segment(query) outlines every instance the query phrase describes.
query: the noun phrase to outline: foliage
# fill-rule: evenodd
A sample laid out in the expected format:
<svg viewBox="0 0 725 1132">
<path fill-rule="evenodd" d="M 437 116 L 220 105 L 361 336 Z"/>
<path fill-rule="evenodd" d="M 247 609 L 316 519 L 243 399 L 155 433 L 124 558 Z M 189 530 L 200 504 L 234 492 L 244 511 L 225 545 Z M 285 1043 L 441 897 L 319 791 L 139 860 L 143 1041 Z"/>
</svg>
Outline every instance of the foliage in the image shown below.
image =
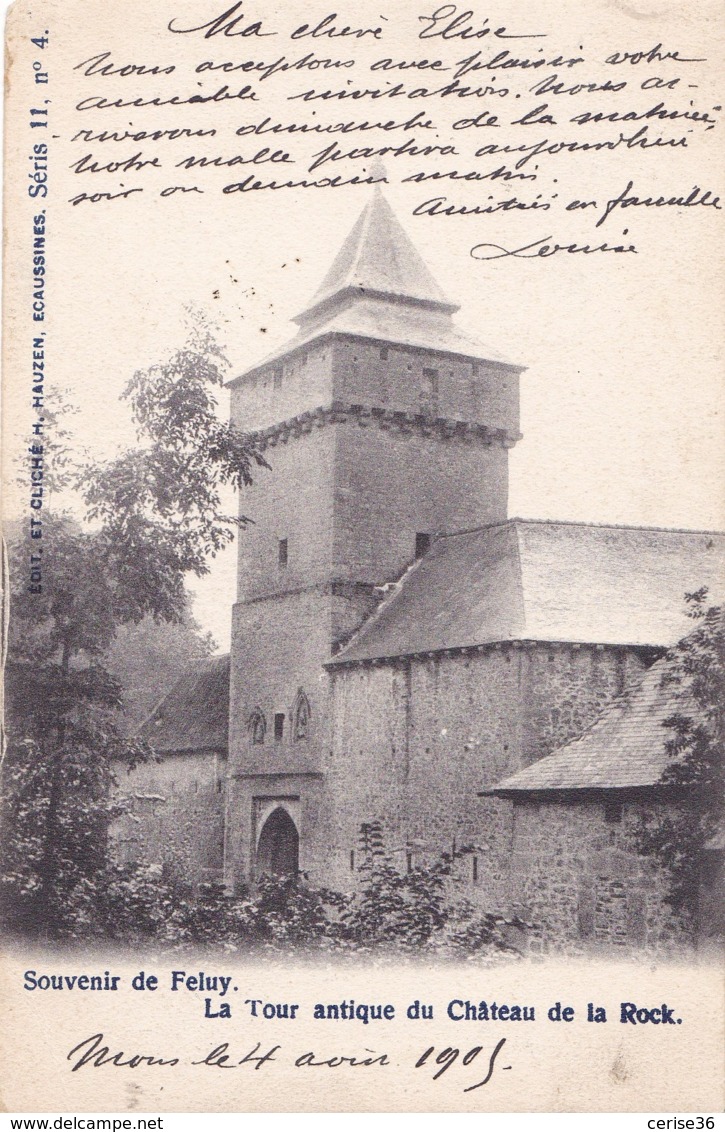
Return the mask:
<svg viewBox="0 0 725 1132">
<path fill-rule="evenodd" d="M 152 757 L 149 746 L 124 737 L 122 685 L 111 673 L 114 643 L 121 627 L 144 624 L 145 619 L 189 626 L 185 574 L 207 572 L 207 557 L 227 543 L 239 521 L 220 515 L 222 485 L 241 486 L 251 482 L 252 467 L 265 464 L 252 442 L 231 425 L 219 422 L 214 391 L 222 382 L 226 359 L 199 317 L 192 317 L 189 340 L 167 363 L 135 374 L 127 389 L 142 446 L 106 464 L 78 466 L 73 459 L 64 422 L 69 407 L 48 408 L 54 434 L 44 439 L 44 501 L 41 538 L 32 540 L 32 550 L 42 558 L 42 586 L 27 584 L 30 540 L 19 536 L 10 549 L 11 624 L 7 676 L 7 744 L 0 801 L 6 866 L 0 884 L 8 927 L 52 937 L 71 936 L 83 926 L 105 934 L 127 930 L 135 906 L 146 931 L 153 932 L 168 895 L 162 884 L 157 894 L 153 874 L 115 871 L 109 859 L 109 829 L 118 811 L 111 797 L 115 767 Z M 84 496 L 89 527 L 50 509 L 48 490 L 65 491 L 72 480 Z M 116 929 L 102 910 L 115 900 L 122 914 Z"/>
<path fill-rule="evenodd" d="M 403 950 L 417 950 L 428 945 L 434 934 L 444 926 L 448 918 L 446 903 L 445 879 L 448 874 L 447 866 L 440 860 L 431 866 L 418 866 L 405 873 L 400 873 L 389 859 L 371 856 L 360 868 L 361 885 L 341 917 L 345 926 L 344 938 L 358 949 L 371 949 L 390 946 Z"/>
<path fill-rule="evenodd" d="M 707 590 L 686 595 L 688 614 L 696 623 L 696 628 L 667 653 L 661 685 L 675 690 L 681 707 L 663 723 L 673 734 L 664 744 L 671 761 L 661 777 L 661 786 L 674 788 L 683 793 L 685 804 L 670 814 L 649 821 L 640 831 L 638 839 L 641 848 L 661 865 L 669 879 L 667 898 L 673 909 L 697 926 L 701 884 L 708 845 L 720 834 L 725 797 L 725 763 L 723 756 L 725 697 L 725 618 L 723 607 L 706 607 Z"/>
<path fill-rule="evenodd" d="M 20 535 L 11 542 L 9 548 L 10 597 L 11 609 L 9 649 L 10 662 L 63 667 L 68 665 L 71 657 L 82 654 L 90 658 L 98 658 L 113 640 L 117 621 L 115 606 L 117 580 L 107 568 L 104 552 L 97 534 L 82 530 L 78 522 L 67 516 L 44 512 L 43 523 L 42 556 L 44 561 L 42 591 L 33 593 L 26 583 L 27 569 L 27 546 Z"/>
<path fill-rule="evenodd" d="M 414 954 L 429 950 L 445 956 L 469 956 L 474 954 L 507 952 L 514 955 L 516 949 L 508 942 L 507 929 L 525 926 L 518 921 L 479 911 L 468 901 L 457 901 L 451 896 L 456 880 L 456 862 L 474 850 L 466 846 L 441 855 L 430 863 L 411 865 L 405 873 L 399 871 L 386 851 L 382 823 L 372 822 L 361 825 L 360 836 L 363 859 L 358 871 L 360 880 L 359 889 L 349 897 L 341 914 L 341 942 L 360 951 L 388 950 Z"/>
<path fill-rule="evenodd" d="M 328 890 L 310 888 L 296 877 L 263 876 L 255 887 L 230 895 L 221 883 L 204 883 L 195 890 L 165 876 L 161 867 L 136 862 L 123 865 L 102 862 L 95 875 L 77 878 L 75 886 L 67 891 L 62 937 L 86 940 L 93 938 L 131 946 L 147 943 L 172 951 L 214 947 L 237 953 L 306 951 L 336 947 L 337 927 L 333 909 L 345 903 L 346 897 Z"/>
<path fill-rule="evenodd" d="M 259 941 L 267 950 L 289 950 L 332 947 L 336 937 L 335 910 L 345 905 L 345 896 L 326 888 L 313 889 L 295 877 L 263 876 L 257 884 L 254 903 L 256 935 Z"/>
<path fill-rule="evenodd" d="M 62 937 L 68 939 L 99 939 L 128 947 L 146 943 L 171 952 L 206 949 L 245 954 L 327 954 L 398 958 L 429 953 L 444 958 L 489 958 L 518 955 L 509 937 L 511 929 L 525 927 L 521 922 L 477 910 L 469 901 L 456 901 L 451 895 L 454 858 L 447 854 L 432 863 L 400 874 L 385 854 L 381 836 L 380 850 L 369 854 L 359 869 L 359 886 L 353 894 L 310 886 L 303 876 L 263 876 L 252 886 L 230 895 L 221 883 L 203 883 L 194 890 L 166 877 L 160 867 L 141 863 L 118 865 L 99 860 L 97 872 L 74 876 L 64 893 Z"/>
<path fill-rule="evenodd" d="M 201 884 L 195 893 L 189 891 L 178 895 L 174 909 L 161 934 L 162 942 L 171 948 L 204 946 L 219 947 L 231 952 L 283 952 L 328 949 L 335 946 L 336 930 L 334 909 L 345 903 L 346 897 L 326 889 L 314 889 L 301 882 L 301 878 L 290 876 L 262 876 L 253 889 L 244 888 L 236 895 L 229 895 L 221 884 Z"/>
<path fill-rule="evenodd" d="M 119 685 L 97 666 L 64 670 L 59 666 L 15 666 L 7 673 L 6 688 L 12 707 L 3 772 L 0 806 L 5 849 L 0 885 L 5 925 L 13 932 L 34 932 L 50 938 L 73 935 L 79 894 L 90 887 L 96 889 L 107 861 L 109 827 L 119 811 L 111 799 L 115 763 L 121 758 L 129 764 L 149 756 L 145 744 L 122 738 L 117 725 Z"/>
<path fill-rule="evenodd" d="M 207 883 L 199 886 L 195 893 L 190 890 L 178 892 L 174 908 L 164 927 L 163 938 L 165 942 L 175 948 L 190 946 L 220 946 L 225 950 L 234 952 L 251 941 L 254 934 L 255 917 L 253 904 L 246 889 L 235 896 L 230 896 L 222 883 Z"/>
<path fill-rule="evenodd" d="M 80 883 L 72 893 L 66 927 L 66 936 L 86 941 L 94 939 L 134 946 L 158 940 L 178 904 L 178 894 L 175 886 L 165 882 L 161 867 L 136 863 L 120 865 L 104 860 L 103 865 L 96 874 Z"/>
<path fill-rule="evenodd" d="M 216 647 L 209 633 L 203 633 L 186 606 L 179 622 L 156 624 L 150 616 L 138 623 L 119 626 L 109 647 L 103 655 L 104 666 L 119 680 L 123 689 L 122 726 L 127 733 L 133 733 L 178 680 L 196 662 L 210 657 Z"/>
<path fill-rule="evenodd" d="M 81 530 L 76 522 L 46 513 L 43 522 L 43 554 L 52 558 L 52 569 L 44 570 L 41 593 L 30 593 L 24 583 L 24 548 L 20 540 L 11 547 L 11 623 L 9 659 L 5 677 L 7 733 L 0 802 L 5 853 L 0 888 L 6 922 L 10 929 L 64 937 L 71 929 L 75 894 L 80 886 L 92 884 L 107 860 L 108 831 L 117 811 L 110 798 L 114 765 L 119 759 L 131 763 L 149 756 L 146 745 L 122 737 L 118 724 L 121 686 L 97 661 L 114 635 L 114 579 L 110 577 L 95 535 Z"/>
<path fill-rule="evenodd" d="M 522 941 L 523 933 L 531 926 L 518 917 L 508 917 L 498 914 L 481 911 L 468 901 L 463 900 L 455 906 L 440 941 L 438 950 L 451 958 L 478 958 L 505 954 L 511 958 L 521 954 L 517 943 Z"/>
<path fill-rule="evenodd" d="M 164 363 L 136 373 L 125 390 L 137 428 L 139 444 L 110 462 L 88 466 L 79 480 L 91 521 L 100 524 L 100 540 L 117 576 L 124 578 L 124 604 L 118 612 L 122 621 L 138 621 L 149 612 L 156 620 L 178 621 L 184 605 L 184 576 L 190 572 L 200 577 L 208 572 L 208 560 L 233 539 L 235 528 L 250 521 L 244 517 L 233 517 L 222 514 L 222 490 L 225 484 L 238 489 L 251 484 L 253 468 L 268 466 L 254 442 L 230 423 L 219 420 L 215 388 L 223 385 L 228 362 L 210 330 L 199 316 L 189 312 L 189 340 Z"/>
</svg>

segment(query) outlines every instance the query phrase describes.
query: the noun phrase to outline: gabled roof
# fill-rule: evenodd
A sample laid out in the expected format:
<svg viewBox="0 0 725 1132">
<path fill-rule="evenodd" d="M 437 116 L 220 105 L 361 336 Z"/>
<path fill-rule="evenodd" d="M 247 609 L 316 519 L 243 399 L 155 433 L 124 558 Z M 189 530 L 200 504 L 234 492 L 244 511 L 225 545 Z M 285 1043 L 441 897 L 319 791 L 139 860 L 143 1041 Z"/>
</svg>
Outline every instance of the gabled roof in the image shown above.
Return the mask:
<svg viewBox="0 0 725 1132">
<path fill-rule="evenodd" d="M 309 306 L 295 321 L 305 324 L 319 307 L 339 298 L 351 291 L 360 295 L 371 294 L 406 301 L 452 313 L 459 308 L 449 302 L 378 187 L 353 227 Z"/>
<path fill-rule="evenodd" d="M 224 655 L 197 662 L 177 681 L 171 690 L 159 703 L 140 729 L 139 736 L 149 742 L 156 751 L 166 753 L 205 750 L 227 751 L 228 743 L 230 655 Z"/>
<path fill-rule="evenodd" d="M 410 569 L 394 592 L 332 661 L 331 665 L 509 641 L 542 641 L 656 647 L 671 646 L 688 630 L 684 609 L 684 594 L 708 585 L 713 601 L 719 600 L 725 576 L 725 535 L 713 533 L 514 519 L 437 539 L 426 556 Z"/>
<path fill-rule="evenodd" d="M 550 792 L 651 787 L 659 783 L 663 772 L 670 761 L 665 745 L 676 733 L 663 725 L 666 720 L 678 712 L 688 713 L 693 707 L 690 697 L 671 683 L 663 684 L 665 661 L 659 661 L 648 670 L 641 684 L 613 701 L 594 724 L 577 739 L 482 793 L 510 797 L 542 791 Z"/>
</svg>

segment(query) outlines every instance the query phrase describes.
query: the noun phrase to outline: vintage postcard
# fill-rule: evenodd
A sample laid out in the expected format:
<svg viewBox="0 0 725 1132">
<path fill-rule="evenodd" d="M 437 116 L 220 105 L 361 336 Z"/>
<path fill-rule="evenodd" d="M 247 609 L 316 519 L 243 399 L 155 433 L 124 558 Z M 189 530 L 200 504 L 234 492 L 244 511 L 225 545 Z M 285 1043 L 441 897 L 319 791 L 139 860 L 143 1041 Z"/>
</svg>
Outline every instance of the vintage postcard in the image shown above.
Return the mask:
<svg viewBox="0 0 725 1132">
<path fill-rule="evenodd" d="M 494 4 L 189 0 L 17 0 L 7 14 L 4 219 L 3 496 L 4 720 L 2 782 L 2 1107 L 9 1112 L 693 1112 L 707 1129 L 722 1109 L 722 1000 L 724 584 L 722 10 L 713 0 L 498 0 Z"/>
</svg>

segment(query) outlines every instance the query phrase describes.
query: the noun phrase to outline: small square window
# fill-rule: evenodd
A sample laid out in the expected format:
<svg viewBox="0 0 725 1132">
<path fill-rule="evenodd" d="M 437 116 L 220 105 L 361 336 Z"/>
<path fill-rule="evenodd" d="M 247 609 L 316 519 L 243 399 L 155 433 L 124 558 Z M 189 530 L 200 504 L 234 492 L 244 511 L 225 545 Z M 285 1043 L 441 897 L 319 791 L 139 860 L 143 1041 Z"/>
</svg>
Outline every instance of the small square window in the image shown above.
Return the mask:
<svg viewBox="0 0 725 1132">
<path fill-rule="evenodd" d="M 422 558 L 429 550 L 431 542 L 431 535 L 426 532 L 417 532 L 415 538 L 415 558 L 418 559 Z"/>
<path fill-rule="evenodd" d="M 427 382 L 429 391 L 433 395 L 437 397 L 439 381 L 439 370 L 431 368 L 423 368 L 423 376 Z"/>
<path fill-rule="evenodd" d="M 604 812 L 605 822 L 608 824 L 616 824 L 621 823 L 623 814 L 623 807 L 621 802 L 606 802 L 604 808 Z"/>
<path fill-rule="evenodd" d="M 286 567 L 288 563 L 288 540 L 285 538 L 278 541 L 278 562 L 280 567 Z"/>
<path fill-rule="evenodd" d="M 283 739 L 284 731 L 285 713 L 276 713 L 274 716 L 274 737 L 276 741 L 280 741 Z"/>
</svg>

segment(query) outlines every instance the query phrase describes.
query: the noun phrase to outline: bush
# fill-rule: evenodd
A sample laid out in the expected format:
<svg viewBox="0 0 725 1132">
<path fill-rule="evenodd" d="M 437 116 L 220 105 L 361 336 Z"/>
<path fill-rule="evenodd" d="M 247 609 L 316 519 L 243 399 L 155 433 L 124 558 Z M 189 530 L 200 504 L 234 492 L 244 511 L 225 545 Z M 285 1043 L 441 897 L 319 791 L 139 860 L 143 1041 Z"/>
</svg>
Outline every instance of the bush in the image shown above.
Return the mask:
<svg viewBox="0 0 725 1132">
<path fill-rule="evenodd" d="M 463 849 L 401 874 L 385 852 L 381 825 L 363 827 L 363 859 L 358 872 L 359 888 L 347 894 L 308 885 L 303 876 L 262 876 L 255 886 L 231 895 L 220 882 L 203 884 L 194 890 L 166 877 L 160 866 L 140 863 L 107 865 L 93 873 L 75 876 L 63 894 L 63 914 L 56 923 L 56 938 L 71 940 L 104 940 L 127 946 L 149 945 L 168 950 L 219 948 L 231 953 L 331 953 L 397 957 L 425 953 L 445 958 L 467 958 L 518 954 L 512 942 L 514 928 L 524 928 L 522 922 L 479 911 L 469 901 L 456 901 L 450 896 L 454 862 L 469 850 Z"/>
<path fill-rule="evenodd" d="M 360 888 L 348 898 L 340 917 L 339 941 L 341 945 L 358 952 L 386 952 L 392 955 L 428 953 L 447 958 L 461 958 L 486 955 L 519 954 L 512 941 L 516 930 L 525 928 L 524 922 L 478 911 L 469 901 L 456 901 L 451 894 L 455 862 L 473 851 L 471 847 L 464 847 L 451 854 L 444 853 L 431 863 L 418 865 L 401 874 L 385 851 L 383 831 L 380 822 L 360 827 L 364 861 L 359 868 Z"/>
</svg>

